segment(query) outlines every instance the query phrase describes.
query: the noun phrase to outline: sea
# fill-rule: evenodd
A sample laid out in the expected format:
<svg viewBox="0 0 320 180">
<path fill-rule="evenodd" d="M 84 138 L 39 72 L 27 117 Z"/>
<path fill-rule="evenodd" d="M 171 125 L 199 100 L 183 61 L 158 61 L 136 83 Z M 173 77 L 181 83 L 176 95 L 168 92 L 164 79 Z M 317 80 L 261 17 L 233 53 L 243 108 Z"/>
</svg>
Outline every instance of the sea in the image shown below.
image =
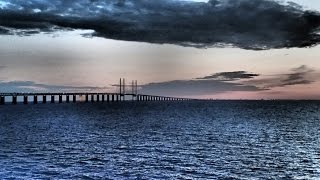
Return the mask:
<svg viewBox="0 0 320 180">
<path fill-rule="evenodd" d="M 320 101 L 182 101 L 180 102 L 138 102 L 57 104 L 17 105 L 8 105 L 0 106 L 0 179 L 176 179 L 237 179 L 241 180 L 262 179 L 320 179 Z"/>
</svg>

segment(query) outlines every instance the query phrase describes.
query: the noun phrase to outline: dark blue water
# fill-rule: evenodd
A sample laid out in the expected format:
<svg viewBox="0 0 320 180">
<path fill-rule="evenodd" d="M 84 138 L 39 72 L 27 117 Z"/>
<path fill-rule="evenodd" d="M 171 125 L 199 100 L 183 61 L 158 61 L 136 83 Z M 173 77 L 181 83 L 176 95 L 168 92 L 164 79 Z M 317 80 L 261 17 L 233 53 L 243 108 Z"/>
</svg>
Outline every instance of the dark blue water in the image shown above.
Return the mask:
<svg viewBox="0 0 320 180">
<path fill-rule="evenodd" d="M 163 102 L 104 104 L 63 104 L 0 106 L 0 178 L 39 179 L 48 178 L 65 179 L 228 179 L 320 179 L 320 102 L 314 101 L 283 101 L 279 102 L 259 101 L 218 101 L 214 102 Z"/>
</svg>

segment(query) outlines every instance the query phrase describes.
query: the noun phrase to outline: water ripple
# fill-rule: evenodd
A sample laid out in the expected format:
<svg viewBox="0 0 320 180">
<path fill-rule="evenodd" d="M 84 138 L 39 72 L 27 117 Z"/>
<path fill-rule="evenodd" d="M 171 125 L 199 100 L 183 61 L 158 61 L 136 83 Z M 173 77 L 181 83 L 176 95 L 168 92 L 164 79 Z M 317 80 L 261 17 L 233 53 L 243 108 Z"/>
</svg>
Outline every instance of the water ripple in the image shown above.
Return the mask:
<svg viewBox="0 0 320 180">
<path fill-rule="evenodd" d="M 320 101 L 282 101 L 278 102 L 266 101 L 218 101 L 213 102 L 160 102 L 104 104 L 82 104 L 30 105 L 4 106 L 0 107 L 0 178 L 35 179 L 55 178 L 60 179 L 320 179 Z"/>
</svg>

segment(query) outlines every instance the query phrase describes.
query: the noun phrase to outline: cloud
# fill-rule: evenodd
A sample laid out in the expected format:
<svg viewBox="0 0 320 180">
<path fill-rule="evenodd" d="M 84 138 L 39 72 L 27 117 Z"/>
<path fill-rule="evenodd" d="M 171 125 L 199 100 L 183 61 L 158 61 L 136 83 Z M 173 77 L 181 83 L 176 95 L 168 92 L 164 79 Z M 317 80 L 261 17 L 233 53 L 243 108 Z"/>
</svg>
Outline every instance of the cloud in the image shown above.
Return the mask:
<svg viewBox="0 0 320 180">
<path fill-rule="evenodd" d="M 252 92 L 265 90 L 267 89 L 257 87 L 252 85 L 245 85 L 240 83 L 236 83 L 226 82 L 218 80 L 177 80 L 173 81 L 163 82 L 146 84 L 141 86 L 141 92 L 147 94 L 165 95 L 178 96 L 192 96 L 211 95 L 219 93 L 229 92 L 236 91 L 248 91 L 246 92 L 252 91 Z"/>
<path fill-rule="evenodd" d="M 270 0 L 211 0 L 207 3 L 203 2 L 180 1 L 176 0 L 159 0 L 155 1 L 145 0 L 34 0 L 23 1 L 19 0 L 3 0 L 0 9 L 0 34 L 30 35 L 43 32 L 52 32 L 64 29 L 85 29 L 94 30 L 92 36 L 96 36 L 113 39 L 163 44 L 164 43 L 201 48 L 233 46 L 245 49 L 252 49 L 256 50 L 277 48 L 306 47 L 317 45 L 320 40 L 319 30 L 320 22 L 320 16 L 318 12 L 306 11 L 296 4 L 283 4 Z"/>
<path fill-rule="evenodd" d="M 0 65 L 0 70 L 2 70 L 6 68 L 8 66 Z"/>
<path fill-rule="evenodd" d="M 310 68 L 306 65 L 302 65 L 302 66 L 296 68 L 290 69 L 291 73 L 272 75 L 272 77 L 257 79 L 249 80 L 242 83 L 247 84 L 268 88 L 283 87 L 287 86 L 300 85 L 307 84 L 311 84 L 316 81 L 316 77 L 319 73 L 316 73 L 314 69 Z"/>
<path fill-rule="evenodd" d="M 223 72 L 217 73 L 207 76 L 199 78 L 196 79 L 216 79 L 226 81 L 233 81 L 243 79 L 250 79 L 259 76 L 259 74 L 247 73 L 249 72 L 243 71 L 236 71 L 232 72 Z"/>
<path fill-rule="evenodd" d="M 203 77 L 190 80 L 177 80 L 171 81 L 146 84 L 141 86 L 141 93 L 152 94 L 166 95 L 179 96 L 196 96 L 211 95 L 229 92 L 273 92 L 273 88 L 281 87 L 310 84 L 316 82 L 319 78 L 320 73 L 309 67 L 305 65 L 298 66 L 300 67 L 290 69 L 291 73 L 275 74 L 277 75 L 260 76 L 259 74 L 251 73 L 244 71 L 222 72 Z"/>
<path fill-rule="evenodd" d="M 0 81 L 0 92 L 5 92 L 3 93 L 10 92 L 93 92 L 104 91 L 108 88 L 104 87 L 91 87 L 89 86 L 85 87 L 69 86 L 53 85 L 49 85 L 36 83 L 32 81 L 10 81 L 8 82 Z"/>
</svg>

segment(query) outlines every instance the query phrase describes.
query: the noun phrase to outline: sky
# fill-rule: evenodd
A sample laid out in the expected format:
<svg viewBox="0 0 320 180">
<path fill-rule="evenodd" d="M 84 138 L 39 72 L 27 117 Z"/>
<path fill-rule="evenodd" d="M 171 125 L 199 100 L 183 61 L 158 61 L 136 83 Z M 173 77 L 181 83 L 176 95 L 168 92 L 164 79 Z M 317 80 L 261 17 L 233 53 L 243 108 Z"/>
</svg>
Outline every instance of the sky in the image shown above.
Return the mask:
<svg viewBox="0 0 320 180">
<path fill-rule="evenodd" d="M 277 1 L 267 0 L 233 0 L 189 1 L 167 0 L 152 1 L 140 0 L 79 0 L 75 1 L 63 0 L 40 1 L 0 0 L 0 92 L 39 92 L 62 91 L 105 91 L 110 92 L 117 91 L 115 86 L 121 77 L 126 79 L 128 83 L 132 80 L 138 80 L 140 93 L 183 97 L 225 99 L 320 99 L 320 48 L 318 44 L 320 40 L 320 1 L 310 0 Z"/>
</svg>

